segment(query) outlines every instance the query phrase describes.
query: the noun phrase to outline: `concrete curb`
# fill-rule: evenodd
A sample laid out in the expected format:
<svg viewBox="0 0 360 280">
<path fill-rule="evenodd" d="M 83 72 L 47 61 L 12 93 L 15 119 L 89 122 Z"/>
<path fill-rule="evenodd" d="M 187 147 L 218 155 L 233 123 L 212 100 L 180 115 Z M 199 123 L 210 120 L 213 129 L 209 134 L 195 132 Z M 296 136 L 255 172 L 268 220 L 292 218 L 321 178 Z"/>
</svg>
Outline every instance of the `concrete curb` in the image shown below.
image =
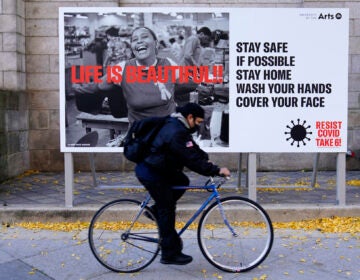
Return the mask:
<svg viewBox="0 0 360 280">
<path fill-rule="evenodd" d="M 99 208 L 99 206 L 76 207 L 72 208 L 60 207 L 29 206 L 25 207 L 0 207 L 0 222 L 3 224 L 12 224 L 18 222 L 75 222 L 79 221 L 84 222 L 89 222 L 94 214 Z M 297 221 L 320 218 L 337 216 L 342 217 L 355 217 L 360 216 L 360 205 L 341 206 L 333 205 L 263 205 L 263 207 L 269 214 L 273 222 L 282 222 Z M 197 205 L 187 204 L 189 205 L 179 205 L 178 210 L 178 215 L 185 219 L 194 213 L 199 206 Z M 126 209 L 124 209 L 124 219 L 126 219 Z"/>
</svg>

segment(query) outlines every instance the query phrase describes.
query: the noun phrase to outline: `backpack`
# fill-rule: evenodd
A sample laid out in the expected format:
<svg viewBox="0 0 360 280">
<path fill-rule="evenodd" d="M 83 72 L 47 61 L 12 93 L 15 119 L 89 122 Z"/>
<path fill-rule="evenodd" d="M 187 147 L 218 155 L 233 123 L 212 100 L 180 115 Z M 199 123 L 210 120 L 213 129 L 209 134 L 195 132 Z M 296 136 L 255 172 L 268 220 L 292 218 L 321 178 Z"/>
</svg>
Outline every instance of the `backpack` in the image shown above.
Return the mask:
<svg viewBox="0 0 360 280">
<path fill-rule="evenodd" d="M 133 162 L 138 163 L 144 160 L 148 156 L 150 151 L 151 145 L 157 134 L 163 126 L 165 122 L 168 117 L 150 117 L 134 122 L 131 126 L 124 140 L 124 156 L 129 160 Z"/>
</svg>

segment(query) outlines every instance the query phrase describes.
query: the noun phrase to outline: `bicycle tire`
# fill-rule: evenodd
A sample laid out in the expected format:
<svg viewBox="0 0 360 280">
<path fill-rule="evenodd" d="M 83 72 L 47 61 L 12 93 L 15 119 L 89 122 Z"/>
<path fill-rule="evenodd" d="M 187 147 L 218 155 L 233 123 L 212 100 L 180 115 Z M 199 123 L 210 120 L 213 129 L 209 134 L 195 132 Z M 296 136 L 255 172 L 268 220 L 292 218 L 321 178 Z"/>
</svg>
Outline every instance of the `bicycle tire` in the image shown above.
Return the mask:
<svg viewBox="0 0 360 280">
<path fill-rule="evenodd" d="M 140 271 L 149 265 L 156 257 L 160 250 L 159 241 L 159 230 L 157 222 L 151 209 L 146 206 L 140 215 L 141 204 L 141 202 L 130 199 L 119 199 L 108 203 L 101 207 L 94 215 L 89 226 L 88 237 L 91 250 L 97 260 L 104 266 L 112 271 L 128 273 Z M 136 219 L 137 214 L 140 214 L 138 218 Z"/>
<path fill-rule="evenodd" d="M 270 252 L 273 242 L 274 236 L 273 227 L 269 216 L 263 208 L 258 203 L 246 198 L 235 196 L 219 199 L 222 206 L 227 220 L 238 236 L 234 236 L 227 225 L 225 225 L 218 202 L 211 204 L 204 212 L 200 220 L 197 235 L 198 243 L 202 253 L 209 262 L 216 267 L 224 271 L 231 272 L 243 272 L 248 271 L 256 267 L 264 261 Z"/>
</svg>

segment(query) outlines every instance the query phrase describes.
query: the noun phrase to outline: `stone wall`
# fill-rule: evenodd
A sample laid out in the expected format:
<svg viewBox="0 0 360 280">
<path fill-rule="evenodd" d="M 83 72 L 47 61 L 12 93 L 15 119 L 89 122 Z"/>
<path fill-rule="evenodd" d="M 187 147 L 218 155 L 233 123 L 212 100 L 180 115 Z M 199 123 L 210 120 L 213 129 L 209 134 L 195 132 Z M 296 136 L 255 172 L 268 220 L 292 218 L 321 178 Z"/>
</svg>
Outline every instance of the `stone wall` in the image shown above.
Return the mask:
<svg viewBox="0 0 360 280">
<path fill-rule="evenodd" d="M 12 170 L 8 175 L 16 174 L 27 168 L 50 171 L 56 171 L 63 170 L 63 155 L 59 149 L 59 110 L 58 7 L 100 6 L 105 7 L 130 6 L 184 6 L 243 7 L 337 7 L 350 8 L 349 69 L 349 148 L 360 149 L 360 13 L 360 1 L 336 1 L 264 0 L 240 0 L 216 1 L 202 0 L 198 1 L 176 0 L 161 0 L 157 1 L 143 0 L 108 1 L 32 0 L 0 0 L 0 89 L 8 89 L 13 91 L 0 93 L 0 135 L 1 153 L 0 166 L 7 166 L 7 170 Z M 288 170 L 311 169 L 313 162 L 313 154 L 258 154 L 258 170 Z M 97 168 L 105 170 L 115 169 L 119 170 L 132 169 L 133 165 L 125 160 L 122 155 L 106 154 L 96 154 L 96 160 Z M 216 161 L 236 169 L 238 165 L 239 154 L 217 154 L 212 156 Z M 321 169 L 335 169 L 335 154 L 325 154 L 321 156 L 319 165 Z M 75 169 L 83 170 L 89 167 L 87 154 L 75 154 Z M 17 150 L 5 143 L 13 142 L 15 137 L 19 143 L 28 143 Z M 360 169 L 359 161 L 351 159 L 348 163 L 348 169 Z M 18 99 L 18 107 L 8 106 L 13 102 L 9 98 L 13 93 Z M 13 169 L 18 163 L 19 158 L 23 159 L 22 169 Z M 20 119 L 24 122 L 15 127 L 11 125 L 16 119 Z M 14 156 L 18 160 L 11 160 Z"/>
<path fill-rule="evenodd" d="M 1 0 L 0 3 L 0 181 L 7 178 L 21 173 L 30 168 L 29 161 L 28 137 L 29 131 L 29 117 L 28 104 L 29 100 L 26 91 L 25 45 L 25 4 L 23 0 Z"/>
</svg>

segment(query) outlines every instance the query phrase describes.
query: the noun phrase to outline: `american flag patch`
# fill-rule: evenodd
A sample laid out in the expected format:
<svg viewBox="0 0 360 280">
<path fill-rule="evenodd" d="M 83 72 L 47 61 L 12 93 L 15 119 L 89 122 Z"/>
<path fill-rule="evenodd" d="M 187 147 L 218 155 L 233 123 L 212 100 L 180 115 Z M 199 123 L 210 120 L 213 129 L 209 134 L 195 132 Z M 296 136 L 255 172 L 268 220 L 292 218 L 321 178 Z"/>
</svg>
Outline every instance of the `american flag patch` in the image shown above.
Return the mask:
<svg viewBox="0 0 360 280">
<path fill-rule="evenodd" d="M 188 141 L 186 144 L 187 149 L 188 148 L 193 147 L 193 142 L 192 141 Z"/>
</svg>

